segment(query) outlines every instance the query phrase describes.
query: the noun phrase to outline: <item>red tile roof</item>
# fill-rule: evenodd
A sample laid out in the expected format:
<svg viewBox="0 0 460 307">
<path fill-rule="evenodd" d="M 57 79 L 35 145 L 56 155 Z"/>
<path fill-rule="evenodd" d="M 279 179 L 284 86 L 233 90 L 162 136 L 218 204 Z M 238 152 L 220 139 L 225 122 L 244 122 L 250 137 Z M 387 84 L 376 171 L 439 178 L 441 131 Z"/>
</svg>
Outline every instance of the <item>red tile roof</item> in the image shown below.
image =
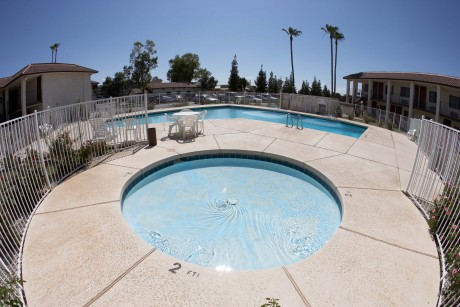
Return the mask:
<svg viewBox="0 0 460 307">
<path fill-rule="evenodd" d="M 460 88 L 460 78 L 451 76 L 440 75 L 434 74 L 420 73 L 398 72 L 360 72 L 358 73 L 352 74 L 344 77 L 344 79 L 356 79 L 389 80 L 393 80 L 410 81 L 428 83 L 445 86 Z"/>
<path fill-rule="evenodd" d="M 84 72 L 92 74 L 97 73 L 98 71 L 88 68 L 74 64 L 56 63 L 38 63 L 36 64 L 29 64 L 14 75 L 10 77 L 6 78 L 0 78 L 0 88 L 5 86 L 22 76 L 28 75 L 48 73 L 57 72 Z M 3 80 L 7 79 L 7 81 Z"/>
</svg>

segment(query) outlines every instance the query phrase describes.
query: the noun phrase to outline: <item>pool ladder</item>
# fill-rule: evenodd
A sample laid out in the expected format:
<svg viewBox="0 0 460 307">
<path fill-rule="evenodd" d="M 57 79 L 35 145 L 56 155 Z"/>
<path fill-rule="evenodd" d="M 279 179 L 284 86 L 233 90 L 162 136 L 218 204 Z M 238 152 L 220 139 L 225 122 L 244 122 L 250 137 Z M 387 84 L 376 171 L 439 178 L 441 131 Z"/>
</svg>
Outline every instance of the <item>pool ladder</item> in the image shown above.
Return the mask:
<svg viewBox="0 0 460 307">
<path fill-rule="evenodd" d="M 286 118 L 286 127 L 291 128 L 294 126 L 293 121 L 293 114 L 289 113 L 287 113 Z M 296 124 L 296 129 L 302 130 L 304 129 L 303 124 L 303 120 L 301 116 L 299 115 L 297 115 Z"/>
</svg>

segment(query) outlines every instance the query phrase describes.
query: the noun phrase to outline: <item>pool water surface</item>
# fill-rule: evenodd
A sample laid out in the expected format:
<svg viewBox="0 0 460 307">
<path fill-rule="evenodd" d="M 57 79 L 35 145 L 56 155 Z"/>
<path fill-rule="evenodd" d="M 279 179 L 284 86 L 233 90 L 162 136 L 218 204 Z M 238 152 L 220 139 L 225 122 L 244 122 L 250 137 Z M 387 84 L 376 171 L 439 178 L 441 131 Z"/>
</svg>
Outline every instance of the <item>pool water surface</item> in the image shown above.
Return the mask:
<svg viewBox="0 0 460 307">
<path fill-rule="evenodd" d="M 311 255 L 329 241 L 341 223 L 341 206 L 329 187 L 310 176 L 305 171 L 266 161 L 236 158 L 211 158 L 174 163 L 158 170 L 131 185 L 125 190 L 122 202 L 122 212 L 128 223 L 140 237 L 163 252 L 179 259 L 210 268 L 239 271 L 267 269 L 294 263 Z"/>
</svg>

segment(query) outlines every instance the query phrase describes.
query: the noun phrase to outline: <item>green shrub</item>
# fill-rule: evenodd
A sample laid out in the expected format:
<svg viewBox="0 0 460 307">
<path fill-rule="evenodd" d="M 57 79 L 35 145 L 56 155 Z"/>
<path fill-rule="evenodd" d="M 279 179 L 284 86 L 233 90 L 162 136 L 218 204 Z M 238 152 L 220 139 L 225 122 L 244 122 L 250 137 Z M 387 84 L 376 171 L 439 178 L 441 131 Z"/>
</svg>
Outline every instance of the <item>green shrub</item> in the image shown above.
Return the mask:
<svg viewBox="0 0 460 307">
<path fill-rule="evenodd" d="M 16 278 L 17 279 L 12 279 L 4 283 L 0 284 L 0 306 L 5 306 L 20 307 L 24 306 L 21 300 L 18 296 L 16 290 L 18 286 L 22 286 L 22 285 L 24 281 L 21 280 Z"/>
<path fill-rule="evenodd" d="M 387 129 L 389 130 L 393 130 L 393 123 L 389 121 L 385 124 L 387 124 Z"/>
<path fill-rule="evenodd" d="M 353 120 L 354 118 L 354 114 L 348 114 L 348 118 L 349 120 Z"/>
<path fill-rule="evenodd" d="M 278 303 L 279 299 L 271 298 L 266 298 L 267 302 L 266 303 L 261 305 L 261 307 L 280 307 L 280 305 Z"/>
</svg>

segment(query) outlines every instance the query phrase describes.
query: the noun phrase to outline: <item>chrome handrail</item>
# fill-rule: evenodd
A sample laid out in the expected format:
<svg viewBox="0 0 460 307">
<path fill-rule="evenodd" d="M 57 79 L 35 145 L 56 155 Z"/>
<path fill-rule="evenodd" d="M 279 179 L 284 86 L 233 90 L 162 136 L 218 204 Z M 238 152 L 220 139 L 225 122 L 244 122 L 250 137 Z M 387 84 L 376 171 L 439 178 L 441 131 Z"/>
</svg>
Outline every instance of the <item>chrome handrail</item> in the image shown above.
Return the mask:
<svg viewBox="0 0 460 307">
<path fill-rule="evenodd" d="M 297 118 L 296 128 L 300 130 L 303 130 L 304 128 L 303 123 L 303 119 L 301 115 L 298 115 Z M 299 121 L 300 123 L 300 129 L 299 126 Z"/>
<path fill-rule="evenodd" d="M 293 127 L 293 121 L 292 114 L 288 113 L 286 115 L 286 127 L 291 128 Z M 289 127 L 289 118 L 291 123 Z"/>
</svg>

